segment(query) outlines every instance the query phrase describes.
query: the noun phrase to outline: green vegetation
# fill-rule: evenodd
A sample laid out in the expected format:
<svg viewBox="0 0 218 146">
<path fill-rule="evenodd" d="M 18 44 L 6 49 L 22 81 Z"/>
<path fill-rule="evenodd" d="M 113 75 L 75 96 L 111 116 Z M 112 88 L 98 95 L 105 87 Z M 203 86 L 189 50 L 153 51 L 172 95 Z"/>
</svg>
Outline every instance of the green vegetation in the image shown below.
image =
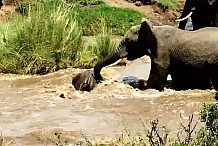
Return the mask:
<svg viewBox="0 0 218 146">
<path fill-rule="evenodd" d="M 104 57 L 115 49 L 116 44 L 112 42 L 110 36 L 113 35 L 122 35 L 133 25 L 138 24 L 143 16 L 141 13 L 128 9 L 124 9 L 111 7 L 97 0 L 86 1 L 82 0 L 72 1 L 75 3 L 66 2 L 62 2 L 59 0 L 55 0 L 47 1 L 39 0 L 37 1 L 24 1 L 19 4 L 16 9 L 17 15 L 14 15 L 12 19 L 0 27 L 1 34 L 0 37 L 0 72 L 5 73 L 37 74 L 43 74 L 55 71 L 69 67 L 73 67 L 90 68 L 100 59 Z M 83 39 L 83 35 L 96 35 L 96 42 L 85 46 Z"/>
<path fill-rule="evenodd" d="M 168 8 L 171 9 L 177 8 L 177 5 L 178 1 L 176 0 L 155 0 L 155 1 L 157 4 L 158 5 L 161 7 L 164 7 L 168 9 Z"/>
<path fill-rule="evenodd" d="M 196 145 L 208 145 L 213 146 L 218 145 L 218 105 L 216 104 L 205 104 L 202 109 L 200 115 L 200 120 L 205 123 L 205 127 L 202 127 L 198 133 L 197 142 L 196 140 Z"/>
<path fill-rule="evenodd" d="M 96 36 L 96 41 L 91 43 L 92 42 L 89 42 L 86 48 L 87 49 L 85 49 L 79 53 L 78 58 L 75 63 L 77 67 L 84 68 L 88 68 L 93 67 L 96 63 L 96 62 L 105 57 L 109 54 L 113 52 L 116 48 L 116 43 L 112 41 L 110 35 L 106 32 L 103 31 L 103 33 Z"/>
<path fill-rule="evenodd" d="M 140 23 L 141 19 L 141 18 L 145 16 L 141 13 L 131 9 L 125 8 L 121 8 L 113 7 L 106 5 L 103 1 L 97 0 L 72 0 L 74 9 L 71 11 L 72 15 L 71 17 L 76 18 L 80 27 L 82 28 L 83 34 L 83 35 L 88 36 L 92 36 L 101 33 L 101 29 L 99 29 L 102 21 L 103 19 L 105 22 L 105 27 L 111 29 L 111 34 L 114 35 L 124 35 L 125 33 L 131 26 L 136 25 Z M 35 8 L 36 2 L 24 2 L 19 4 L 19 6 L 15 10 L 23 15 L 27 15 L 30 7 L 33 11 Z M 44 2 L 45 5 L 52 8 L 52 5 L 48 5 L 50 4 Z M 82 5 L 77 5 L 78 3 Z"/>
<path fill-rule="evenodd" d="M 101 24 L 103 18 L 106 27 L 111 29 L 111 34 L 116 35 L 124 35 L 127 30 L 132 26 L 140 23 L 141 19 L 141 18 L 145 16 L 143 14 L 130 9 L 124 8 L 111 7 L 103 4 L 103 5 L 92 6 L 88 7 L 81 7 L 77 8 L 77 19 L 83 31 L 83 35 L 87 35 L 87 36 L 91 35 L 95 35 L 101 33 L 101 29 L 99 29 L 99 24 Z"/>
<path fill-rule="evenodd" d="M 104 4 L 104 1 L 100 0 L 64 0 L 68 3 L 75 3 L 79 4 L 83 6 L 93 5 Z"/>
<path fill-rule="evenodd" d="M 143 4 L 147 4 L 147 2 L 151 1 L 151 4 L 157 5 L 158 6 L 165 11 L 167 9 L 172 9 L 177 8 L 177 5 L 178 1 L 176 0 L 125 0 L 129 2 L 134 2 L 139 1 Z"/>
<path fill-rule="evenodd" d="M 13 33 L 9 33 L 6 39 L 5 45 L 0 62 L 1 64 L 0 70 L 2 72 L 19 73 L 42 74 L 46 73 L 50 71 L 55 71 L 59 69 L 68 66 L 69 63 L 75 60 L 78 51 L 82 50 L 82 35 L 81 31 L 78 27 L 77 21 L 68 19 L 72 8 L 71 7 L 67 8 L 62 4 L 54 2 L 52 4 L 46 5 L 39 4 L 34 8 L 38 11 L 30 12 L 27 18 L 22 17 L 18 17 L 13 21 L 14 26 L 15 24 Z"/>
</svg>

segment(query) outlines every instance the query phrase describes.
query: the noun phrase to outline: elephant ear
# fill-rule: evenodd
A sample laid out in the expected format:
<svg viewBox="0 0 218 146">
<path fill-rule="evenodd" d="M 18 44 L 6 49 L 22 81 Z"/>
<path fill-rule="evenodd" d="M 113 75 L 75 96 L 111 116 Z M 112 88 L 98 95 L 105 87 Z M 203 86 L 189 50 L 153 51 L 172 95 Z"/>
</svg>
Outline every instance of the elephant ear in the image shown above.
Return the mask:
<svg viewBox="0 0 218 146">
<path fill-rule="evenodd" d="M 153 29 L 152 22 L 145 18 L 143 18 L 141 24 L 141 26 L 139 30 L 138 42 L 144 47 L 147 47 L 145 48 L 147 52 L 145 53 L 148 55 L 153 58 L 157 56 L 157 40 L 153 32 Z"/>
</svg>

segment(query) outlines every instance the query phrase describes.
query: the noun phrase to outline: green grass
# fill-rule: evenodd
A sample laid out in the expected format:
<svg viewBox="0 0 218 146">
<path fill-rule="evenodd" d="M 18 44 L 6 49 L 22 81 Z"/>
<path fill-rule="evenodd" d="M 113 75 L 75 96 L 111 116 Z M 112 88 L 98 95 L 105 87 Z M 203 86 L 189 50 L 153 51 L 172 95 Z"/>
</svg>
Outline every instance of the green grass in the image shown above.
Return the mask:
<svg viewBox="0 0 218 146">
<path fill-rule="evenodd" d="M 89 1 L 85 0 L 72 0 L 72 3 L 81 3 L 84 5 L 75 5 L 75 7 L 73 11 L 77 11 L 72 13 L 76 15 L 77 22 L 78 20 L 79 25 L 82 29 L 83 35 L 88 36 L 92 36 L 101 33 L 101 26 L 98 26 L 101 24 L 102 20 L 105 21 L 106 27 L 112 30 L 111 34 L 114 35 L 124 35 L 125 33 L 131 26 L 139 24 L 141 20 L 141 19 L 146 16 L 140 12 L 127 8 L 121 8 L 113 7 L 106 5 L 103 1 L 97 0 L 93 0 Z M 24 2 L 26 3 L 21 3 L 16 9 L 16 11 L 26 16 L 29 8 L 29 4 L 33 6 L 34 6 L 34 3 Z M 72 17 L 76 17 L 73 14 Z M 48 5 L 49 6 L 47 3 L 46 6 Z"/>
<path fill-rule="evenodd" d="M 33 12 L 30 11 L 27 17 L 18 17 L 12 22 L 15 26 L 9 29 L 14 29 L 13 33 L 9 33 L 5 32 L 7 39 L 6 37 L 5 47 L 1 50 L 2 54 L 0 61 L 0 72 L 11 73 L 34 74 L 43 74 L 48 72 L 55 71 L 61 68 L 65 68 L 71 64 L 76 58 L 77 52 L 82 49 L 82 34 L 80 29 L 76 21 L 72 19 L 69 19 L 73 8 L 64 6 L 65 5 L 58 2 L 54 2 L 47 5 L 43 5 L 38 3 Z"/>
<path fill-rule="evenodd" d="M 114 35 L 124 35 L 127 30 L 132 26 L 140 23 L 141 19 L 145 16 L 143 14 L 134 10 L 129 9 L 125 8 L 120 8 L 108 6 L 104 4 L 99 5 L 84 7 L 78 7 L 76 11 L 77 11 L 77 18 L 78 22 L 82 28 L 83 31 L 83 35 L 89 36 L 92 35 L 96 35 L 100 33 L 101 33 L 101 27 L 100 25 L 103 19 L 105 22 L 105 26 L 110 29 L 112 30 L 111 34 Z"/>
<path fill-rule="evenodd" d="M 98 3 L 94 0 L 96 5 L 89 5 L 85 6 L 70 4 L 56 0 L 45 1 L 41 0 L 42 1 L 25 1 L 19 4 L 15 11 L 22 15 L 16 15 L 8 22 L 1 25 L 0 28 L 1 33 L 0 38 L 0 72 L 5 73 L 36 74 L 43 74 L 55 71 L 69 67 L 89 68 L 94 66 L 97 61 L 112 52 L 116 46 L 112 41 L 111 43 L 110 35 L 123 35 L 132 25 L 139 24 L 144 15 L 140 13 L 130 9 L 117 8 L 108 6 L 106 4 Z M 96 42 L 85 47 L 82 41 L 82 35 L 96 35 Z M 80 4 L 82 0 L 76 2 Z"/>
<path fill-rule="evenodd" d="M 170 9 L 178 8 L 177 7 L 178 1 L 176 0 L 155 0 L 156 2 L 162 6 L 167 7 Z"/>
<path fill-rule="evenodd" d="M 68 3 L 76 3 L 82 6 L 93 5 L 104 4 L 105 2 L 101 0 L 64 0 Z"/>
<path fill-rule="evenodd" d="M 110 34 L 107 30 L 106 31 L 104 25 L 102 28 L 102 34 L 96 35 L 95 40 L 96 41 L 89 41 L 85 49 L 79 53 L 78 57 L 75 63 L 76 68 L 77 67 L 84 68 L 90 68 L 94 67 L 95 64 L 101 59 L 105 57 L 109 54 L 113 52 L 116 48 L 116 43 L 113 41 L 112 40 Z"/>
</svg>

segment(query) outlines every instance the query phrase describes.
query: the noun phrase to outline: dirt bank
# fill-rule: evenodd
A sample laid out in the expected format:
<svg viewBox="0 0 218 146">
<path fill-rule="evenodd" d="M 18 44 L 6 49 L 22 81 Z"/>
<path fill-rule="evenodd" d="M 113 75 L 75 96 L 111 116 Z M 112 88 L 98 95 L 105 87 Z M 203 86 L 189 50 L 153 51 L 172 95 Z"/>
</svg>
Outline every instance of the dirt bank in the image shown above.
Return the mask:
<svg viewBox="0 0 218 146">
<path fill-rule="evenodd" d="M 182 11 L 184 3 L 184 0 L 178 0 L 178 8 L 173 10 L 168 10 L 164 12 L 158 7 L 154 5 L 151 5 L 137 6 L 133 3 L 128 2 L 125 0 L 105 0 L 107 4 L 111 5 L 112 6 L 120 7 L 131 8 L 135 10 L 139 11 L 145 14 L 154 24 L 155 25 L 166 25 L 166 24 L 175 26 L 179 25 L 175 21 L 176 18 L 179 17 Z"/>
<path fill-rule="evenodd" d="M 111 5 L 112 6 L 120 7 L 131 8 L 135 10 L 139 11 L 143 13 L 156 25 L 161 25 L 166 24 L 170 25 L 177 26 L 177 24 L 175 21 L 176 18 L 179 17 L 182 11 L 184 3 L 184 0 L 178 0 L 178 8 L 173 10 L 167 10 L 166 12 L 162 12 L 162 11 L 159 7 L 152 5 L 137 6 L 133 3 L 128 2 L 124 0 L 105 0 L 107 4 Z M 5 5 L 1 8 L 0 13 L 0 21 L 4 21 L 11 17 L 15 10 L 15 5 Z"/>
</svg>

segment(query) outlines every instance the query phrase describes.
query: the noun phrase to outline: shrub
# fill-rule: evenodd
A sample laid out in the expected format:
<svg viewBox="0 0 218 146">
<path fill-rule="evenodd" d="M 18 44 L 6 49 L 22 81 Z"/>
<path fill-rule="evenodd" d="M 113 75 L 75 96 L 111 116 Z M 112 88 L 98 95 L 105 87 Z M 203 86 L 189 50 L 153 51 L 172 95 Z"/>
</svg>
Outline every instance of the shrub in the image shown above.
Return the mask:
<svg viewBox="0 0 218 146">
<path fill-rule="evenodd" d="M 102 34 L 100 34 L 95 37 L 95 41 L 88 42 L 86 49 L 81 52 L 80 53 L 76 63 L 76 66 L 88 68 L 94 67 L 95 64 L 101 59 L 106 57 L 107 55 L 112 53 L 116 48 L 116 43 L 111 40 L 111 36 L 108 30 L 104 26 L 104 22 L 102 22 Z"/>
<path fill-rule="evenodd" d="M 2 32 L 0 39 L 4 40 L 0 45 L 1 46 L 0 53 L 0 72 L 9 73 L 39 74 L 43 74 L 65 68 L 69 66 L 87 68 L 93 67 L 94 63 L 108 54 L 115 48 L 115 44 L 112 43 L 109 35 L 118 34 L 123 35 L 131 26 L 139 23 L 144 15 L 143 14 L 130 9 L 117 8 L 108 6 L 104 4 L 100 4 L 95 6 L 88 6 L 84 7 L 71 5 L 56 0 L 46 1 L 41 0 L 28 2 L 29 1 L 22 1 L 15 10 L 22 15 L 15 16 L 13 21 L 11 21 L 1 26 L 0 29 Z M 82 37 L 83 33 L 85 35 L 97 35 L 96 39 L 97 42 L 93 44 L 89 44 L 87 49 L 83 50 Z M 102 27 L 106 29 L 110 29 L 110 33 L 106 34 L 106 33 L 102 34 Z"/>
<path fill-rule="evenodd" d="M 81 26 L 83 33 L 83 35 L 90 36 L 96 35 L 102 32 L 99 26 L 100 23 L 102 18 L 105 19 L 106 27 L 112 29 L 112 34 L 115 35 L 122 35 L 132 26 L 140 23 L 141 19 L 146 16 L 141 13 L 131 9 L 125 8 L 121 8 L 113 7 L 106 5 L 103 1 L 99 0 L 69 0 L 66 2 L 71 2 L 78 3 L 81 5 L 76 5 L 74 10 L 73 8 L 74 12 L 76 9 L 76 13 L 72 12 L 73 13 L 72 17 L 77 19 L 80 26 Z M 16 11 L 23 15 L 27 15 L 28 11 L 30 6 L 33 11 L 35 8 L 35 3 L 37 2 L 31 2 L 31 3 L 27 1 L 19 4 L 16 9 Z M 49 6 L 47 1 L 45 6 Z M 86 5 L 85 7 L 83 6 Z"/>
<path fill-rule="evenodd" d="M 205 104 L 202 109 L 200 113 L 200 120 L 205 123 L 205 127 L 201 128 L 198 133 L 197 142 L 196 140 L 197 145 L 218 145 L 218 105 L 215 103 L 211 104 Z"/>
<path fill-rule="evenodd" d="M 103 35 L 98 35 L 96 38 L 96 43 L 92 44 L 93 45 L 88 46 L 90 51 L 91 51 L 98 56 L 99 59 L 105 58 L 107 55 L 112 53 L 116 48 L 116 43 L 112 41 L 111 40 L 110 35 L 108 34 L 101 34 Z"/>
<path fill-rule="evenodd" d="M 62 3 L 53 1 L 46 3 L 37 3 L 34 8 L 34 12 L 30 11 L 29 10 L 28 17 L 19 17 L 11 23 L 17 24 L 13 34 L 8 35 L 8 38 L 6 44 L 6 49 L 2 50 L 3 57 L 0 61 L 1 66 L 0 69 L 1 72 L 24 73 L 37 74 L 43 74 L 48 72 L 57 70 L 69 66 L 75 60 L 77 53 L 82 47 L 82 34 L 79 28 L 75 19 L 69 19 L 72 12 L 73 12 L 73 8 L 67 7 Z"/>
</svg>

